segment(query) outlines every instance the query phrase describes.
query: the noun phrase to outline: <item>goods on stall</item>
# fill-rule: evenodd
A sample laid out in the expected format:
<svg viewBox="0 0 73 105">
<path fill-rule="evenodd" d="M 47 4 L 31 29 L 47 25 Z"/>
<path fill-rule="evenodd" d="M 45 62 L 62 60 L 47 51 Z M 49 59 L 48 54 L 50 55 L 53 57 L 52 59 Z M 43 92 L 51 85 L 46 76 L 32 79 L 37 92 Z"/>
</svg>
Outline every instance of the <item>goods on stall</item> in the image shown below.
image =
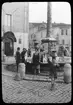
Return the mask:
<svg viewBox="0 0 73 105">
<path fill-rule="evenodd" d="M 27 62 L 32 63 L 32 57 L 27 57 Z"/>
<path fill-rule="evenodd" d="M 47 54 L 43 55 L 43 63 L 47 63 L 47 55 L 45 55 Z"/>
<path fill-rule="evenodd" d="M 69 64 L 65 64 L 64 67 L 64 82 L 66 83 L 70 83 L 71 81 L 71 65 Z"/>
</svg>

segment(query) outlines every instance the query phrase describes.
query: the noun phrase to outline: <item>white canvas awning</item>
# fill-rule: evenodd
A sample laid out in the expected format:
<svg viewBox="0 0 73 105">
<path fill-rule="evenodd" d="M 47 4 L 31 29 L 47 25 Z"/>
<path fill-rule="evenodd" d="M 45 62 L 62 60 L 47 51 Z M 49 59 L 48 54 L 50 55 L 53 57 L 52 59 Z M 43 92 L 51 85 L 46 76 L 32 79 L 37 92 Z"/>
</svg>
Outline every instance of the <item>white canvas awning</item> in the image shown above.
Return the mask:
<svg viewBox="0 0 73 105">
<path fill-rule="evenodd" d="M 56 42 L 56 39 L 52 37 L 47 37 L 49 38 L 43 38 L 41 41 L 44 43 L 52 42 Z"/>
</svg>

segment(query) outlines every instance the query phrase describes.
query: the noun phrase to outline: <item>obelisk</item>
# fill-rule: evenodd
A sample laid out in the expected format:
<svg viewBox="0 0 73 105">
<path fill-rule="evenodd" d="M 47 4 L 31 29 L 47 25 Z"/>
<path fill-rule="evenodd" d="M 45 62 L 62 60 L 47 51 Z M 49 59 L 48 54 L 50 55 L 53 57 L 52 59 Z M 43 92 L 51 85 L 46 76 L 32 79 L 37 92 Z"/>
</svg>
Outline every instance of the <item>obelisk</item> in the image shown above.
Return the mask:
<svg viewBox="0 0 73 105">
<path fill-rule="evenodd" d="M 28 2 L 24 2 L 24 17 L 23 21 L 24 19 L 23 24 L 23 34 L 24 32 L 23 39 L 23 48 L 26 48 L 28 51 L 29 41 L 29 36 L 28 38 L 29 32 L 29 3 Z"/>
<path fill-rule="evenodd" d="M 52 12 L 51 8 L 52 8 L 51 2 L 48 2 L 47 5 L 47 37 L 51 37 L 52 27 L 52 18 L 51 17 L 52 13 L 51 10 Z"/>
<path fill-rule="evenodd" d="M 51 5 L 52 7 L 51 2 L 48 2 L 47 5 L 47 38 L 50 38 L 51 36 L 52 28 L 52 24 L 51 11 Z M 50 47 L 51 42 L 49 42 L 48 45 L 48 52 L 50 55 L 51 51 L 50 53 L 51 49 L 51 45 Z"/>
</svg>

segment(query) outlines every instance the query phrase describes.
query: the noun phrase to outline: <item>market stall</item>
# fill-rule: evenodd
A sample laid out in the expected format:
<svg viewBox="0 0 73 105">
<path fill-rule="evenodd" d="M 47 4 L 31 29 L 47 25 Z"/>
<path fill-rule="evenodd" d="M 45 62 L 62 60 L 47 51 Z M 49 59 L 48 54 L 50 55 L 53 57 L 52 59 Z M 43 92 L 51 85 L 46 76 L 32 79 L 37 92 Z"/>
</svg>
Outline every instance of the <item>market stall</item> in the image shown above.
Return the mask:
<svg viewBox="0 0 73 105">
<path fill-rule="evenodd" d="M 46 53 L 44 53 L 43 59 L 42 63 L 40 60 L 40 72 L 47 71 L 51 70 L 50 69 L 51 64 L 52 60 L 52 56 L 55 56 L 56 52 L 55 54 L 56 50 L 56 39 L 55 39 L 51 37 L 49 38 L 45 38 L 41 40 L 42 45 L 44 43 L 48 43 L 49 44 L 51 49 L 50 50 L 50 54 L 49 51 L 49 46 L 48 48 L 48 52 Z M 71 63 L 71 57 L 64 56 L 62 57 L 56 56 L 57 63 L 59 64 L 58 69 L 58 71 L 63 71 L 63 68 L 66 63 L 72 64 Z M 26 73 L 30 72 L 28 73 L 34 73 L 33 66 L 32 57 L 27 57 L 26 71 Z M 53 52 L 54 50 L 54 54 Z M 49 53 L 49 57 L 48 55 Z M 49 59 L 49 63 L 48 61 Z M 44 52 L 45 52 L 45 51 L 44 50 Z"/>
<path fill-rule="evenodd" d="M 56 58 L 59 65 L 58 70 L 59 71 L 63 71 L 63 68 L 66 63 L 72 64 L 71 63 L 71 57 L 58 57 Z M 29 73 L 34 74 L 33 66 L 32 59 L 33 58 L 29 57 L 27 59 L 26 69 L 26 73 Z M 40 62 L 40 72 L 47 71 L 51 70 L 50 69 L 50 63 L 46 62 Z M 50 61 L 51 61 L 51 59 L 53 58 L 49 57 Z"/>
</svg>

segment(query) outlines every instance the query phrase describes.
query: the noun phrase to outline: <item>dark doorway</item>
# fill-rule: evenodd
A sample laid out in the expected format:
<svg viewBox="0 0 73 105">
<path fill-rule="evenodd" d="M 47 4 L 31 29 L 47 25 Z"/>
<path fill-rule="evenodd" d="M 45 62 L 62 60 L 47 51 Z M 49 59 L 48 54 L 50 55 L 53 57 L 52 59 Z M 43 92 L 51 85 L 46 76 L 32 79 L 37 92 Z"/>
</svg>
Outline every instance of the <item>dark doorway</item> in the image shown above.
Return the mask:
<svg viewBox="0 0 73 105">
<path fill-rule="evenodd" d="M 4 54 L 7 56 L 13 56 L 14 52 L 14 42 L 16 42 L 16 40 L 15 36 L 12 32 L 8 31 L 9 32 L 4 33 L 3 39 L 4 45 Z"/>
<path fill-rule="evenodd" d="M 13 43 L 12 42 L 5 42 L 5 54 L 6 56 L 12 56 L 14 51 L 13 50 L 14 48 L 13 48 Z M 12 45 L 11 44 L 12 44 Z M 11 46 L 10 46 L 11 45 Z"/>
</svg>

